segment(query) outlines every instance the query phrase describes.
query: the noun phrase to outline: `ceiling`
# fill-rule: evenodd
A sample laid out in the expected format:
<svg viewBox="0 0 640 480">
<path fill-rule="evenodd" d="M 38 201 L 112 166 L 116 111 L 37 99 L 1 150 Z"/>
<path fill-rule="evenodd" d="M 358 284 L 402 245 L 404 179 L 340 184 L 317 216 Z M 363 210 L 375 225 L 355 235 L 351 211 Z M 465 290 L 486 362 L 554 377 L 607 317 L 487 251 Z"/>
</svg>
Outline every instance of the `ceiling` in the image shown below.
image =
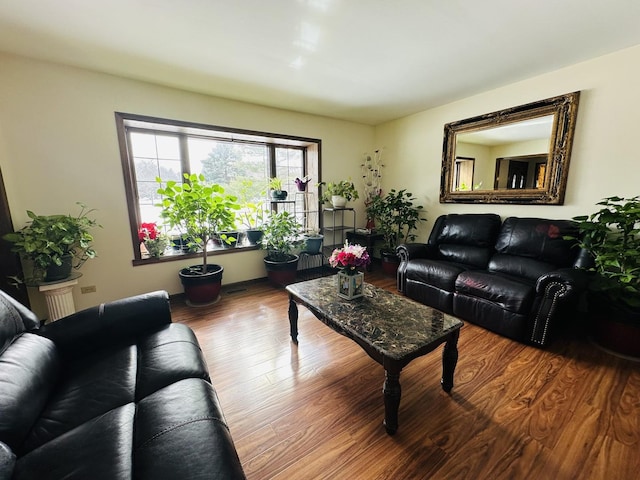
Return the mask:
<svg viewBox="0 0 640 480">
<path fill-rule="evenodd" d="M 640 2 L 636 0 L 610 0 L 606 1 L 560 0 L 515 1 L 511 0 L 156 0 L 5 0 L 0 3 L 0 51 L 71 65 L 211 95 L 374 125 L 466 97 L 640 43 Z"/>
</svg>

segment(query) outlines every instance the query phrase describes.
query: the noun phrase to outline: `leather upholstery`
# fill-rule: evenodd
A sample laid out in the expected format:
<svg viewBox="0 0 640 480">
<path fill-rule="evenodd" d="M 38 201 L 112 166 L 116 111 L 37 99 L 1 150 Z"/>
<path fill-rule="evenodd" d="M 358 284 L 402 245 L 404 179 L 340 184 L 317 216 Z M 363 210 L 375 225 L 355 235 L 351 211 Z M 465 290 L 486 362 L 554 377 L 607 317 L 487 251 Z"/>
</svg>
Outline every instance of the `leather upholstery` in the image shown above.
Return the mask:
<svg viewBox="0 0 640 480">
<path fill-rule="evenodd" d="M 398 289 L 411 298 L 516 340 L 541 346 L 549 344 L 556 329 L 575 309 L 579 296 L 586 286 L 586 273 L 578 267 L 588 266 L 588 256 L 564 236 L 577 236 L 577 228 L 573 222 L 567 220 L 509 217 L 500 224 L 500 218 L 493 214 L 452 214 L 439 217 L 435 223 L 427 244 L 409 244 L 398 247 L 401 264 L 398 270 Z"/>
<path fill-rule="evenodd" d="M 194 334 L 186 325 L 171 323 L 167 292 L 156 292 L 109 303 L 77 313 L 40 328 L 34 315 L 0 291 L 0 478 L 25 479 L 152 479 L 245 478 L 215 391 L 210 381 L 205 361 Z"/>
</svg>

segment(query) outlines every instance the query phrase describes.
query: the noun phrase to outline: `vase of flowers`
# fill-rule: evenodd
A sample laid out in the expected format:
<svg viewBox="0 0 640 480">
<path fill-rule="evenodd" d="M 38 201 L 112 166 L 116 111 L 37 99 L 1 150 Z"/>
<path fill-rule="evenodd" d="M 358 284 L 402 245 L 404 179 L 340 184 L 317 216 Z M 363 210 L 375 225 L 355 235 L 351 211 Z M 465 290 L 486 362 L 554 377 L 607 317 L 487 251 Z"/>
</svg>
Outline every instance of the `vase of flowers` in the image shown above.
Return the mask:
<svg viewBox="0 0 640 480">
<path fill-rule="evenodd" d="M 365 247 L 358 245 L 350 245 L 346 241 L 344 247 L 333 251 L 329 259 L 330 265 L 334 268 L 339 268 L 340 270 L 337 275 L 337 290 L 338 296 L 349 300 L 362 297 L 364 290 L 364 274 L 360 269 L 366 268 L 370 263 L 371 259 Z"/>
<path fill-rule="evenodd" d="M 149 223 L 142 223 L 138 231 L 138 236 L 141 243 L 147 251 L 150 257 L 154 258 L 158 258 L 163 255 L 169 244 L 169 238 L 159 230 L 155 222 Z"/>
</svg>

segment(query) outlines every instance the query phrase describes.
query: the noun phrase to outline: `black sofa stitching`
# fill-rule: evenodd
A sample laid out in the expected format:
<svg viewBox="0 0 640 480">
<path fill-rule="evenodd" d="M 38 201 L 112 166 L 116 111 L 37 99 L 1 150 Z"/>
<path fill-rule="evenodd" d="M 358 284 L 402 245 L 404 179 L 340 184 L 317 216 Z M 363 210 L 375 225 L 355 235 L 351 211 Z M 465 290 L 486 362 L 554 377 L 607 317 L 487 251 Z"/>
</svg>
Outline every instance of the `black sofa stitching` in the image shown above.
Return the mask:
<svg viewBox="0 0 640 480">
<path fill-rule="evenodd" d="M 174 340 L 176 341 L 171 341 L 158 344 L 148 348 L 149 350 L 176 343 L 187 343 L 192 345 L 196 347 L 200 350 L 200 346 L 193 342 L 194 341 L 182 340 Z"/>
<path fill-rule="evenodd" d="M 190 424 L 205 421 L 211 421 L 219 423 L 221 425 L 228 431 L 228 427 L 225 422 L 218 418 L 209 416 L 192 419 L 172 426 L 171 426 L 157 433 L 137 447 L 136 450 L 144 448 L 148 445 L 156 440 L 165 434 L 182 427 Z"/>
</svg>

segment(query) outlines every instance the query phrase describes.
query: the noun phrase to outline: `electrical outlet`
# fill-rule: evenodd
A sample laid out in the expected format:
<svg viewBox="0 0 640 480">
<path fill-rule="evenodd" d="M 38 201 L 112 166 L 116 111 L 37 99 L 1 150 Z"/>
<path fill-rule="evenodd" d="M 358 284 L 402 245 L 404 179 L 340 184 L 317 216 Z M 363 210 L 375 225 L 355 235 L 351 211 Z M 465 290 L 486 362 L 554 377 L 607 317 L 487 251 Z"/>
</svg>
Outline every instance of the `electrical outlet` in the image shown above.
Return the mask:
<svg viewBox="0 0 640 480">
<path fill-rule="evenodd" d="M 81 287 L 81 293 L 84 294 L 91 293 L 95 293 L 96 291 L 96 286 L 94 285 L 89 286 Z"/>
</svg>

